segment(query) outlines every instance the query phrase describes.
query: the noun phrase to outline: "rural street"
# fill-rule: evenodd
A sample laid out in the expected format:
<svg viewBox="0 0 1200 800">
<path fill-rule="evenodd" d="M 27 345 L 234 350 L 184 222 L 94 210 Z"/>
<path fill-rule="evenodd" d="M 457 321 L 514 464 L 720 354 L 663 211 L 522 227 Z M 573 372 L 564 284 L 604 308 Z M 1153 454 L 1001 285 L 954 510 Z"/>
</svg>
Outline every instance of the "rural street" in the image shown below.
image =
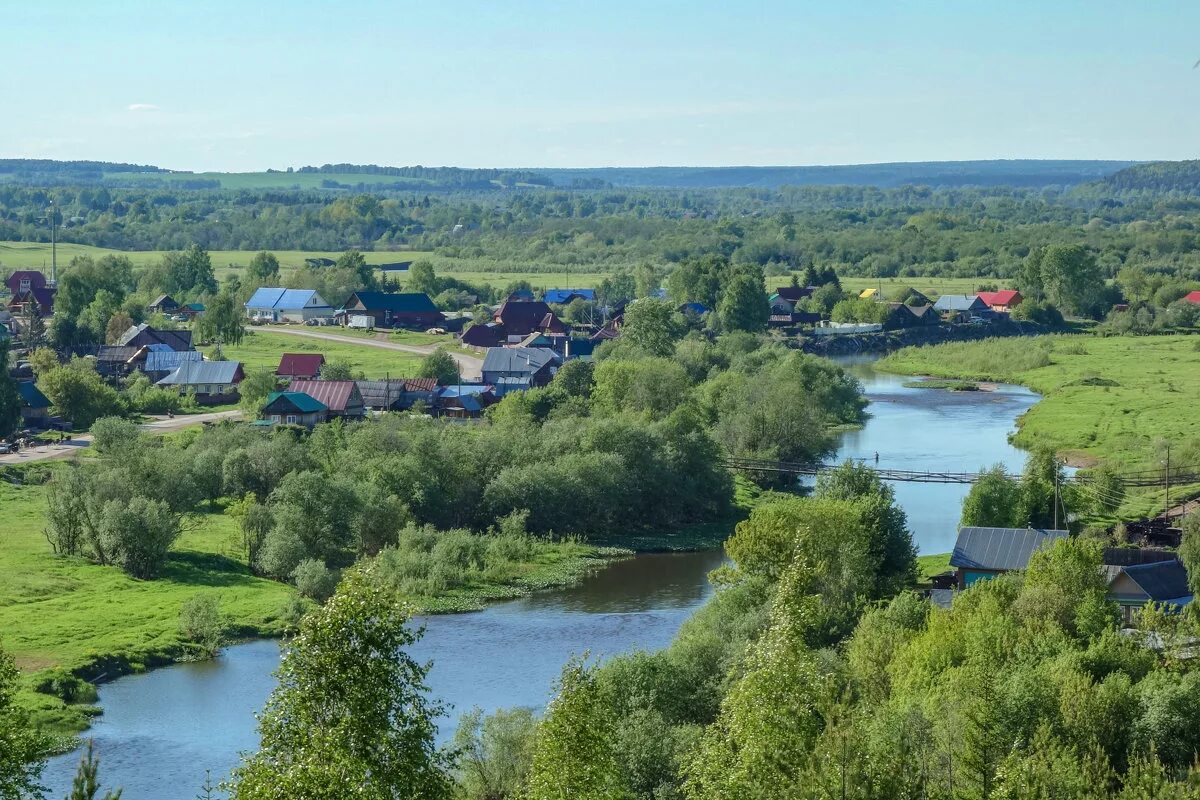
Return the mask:
<svg viewBox="0 0 1200 800">
<path fill-rule="evenodd" d="M 401 352 L 428 355 L 436 349 L 436 345 L 405 345 L 377 339 L 372 339 L 314 331 L 280 327 L 271 327 L 264 329 L 270 332 L 320 339 L 339 343 L 369 346 Z M 461 367 L 463 379 L 478 379 L 481 375 L 482 359 L 472 355 L 452 351 L 447 348 L 447 352 Z"/>
<path fill-rule="evenodd" d="M 71 441 L 52 444 L 21 451 L 15 454 L 0 455 L 0 465 L 20 464 L 55 459 L 67 458 L 91 445 L 92 437 L 86 434 L 72 435 Z M 142 430 L 153 433 L 167 433 L 207 422 L 240 417 L 241 410 L 233 409 L 224 411 L 187 415 L 180 415 L 173 418 L 155 417 L 152 421 L 139 426 Z"/>
</svg>

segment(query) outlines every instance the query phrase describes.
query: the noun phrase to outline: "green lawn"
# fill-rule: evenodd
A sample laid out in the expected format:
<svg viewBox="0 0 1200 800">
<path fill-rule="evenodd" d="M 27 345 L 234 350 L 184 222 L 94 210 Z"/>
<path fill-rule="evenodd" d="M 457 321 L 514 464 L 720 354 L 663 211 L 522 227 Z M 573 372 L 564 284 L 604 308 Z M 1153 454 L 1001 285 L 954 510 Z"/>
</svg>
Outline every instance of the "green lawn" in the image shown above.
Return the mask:
<svg viewBox="0 0 1200 800">
<path fill-rule="evenodd" d="M 1103 338 L 1087 335 L 1062 335 L 1035 339 L 1020 338 L 949 344 L 901 350 L 878 363 L 880 369 L 906 374 L 926 374 L 959 379 L 1003 381 L 1024 384 L 1044 397 L 1019 420 L 1015 443 L 1026 448 L 1041 444 L 1050 446 L 1071 463 L 1083 466 L 1104 462 L 1121 472 L 1160 469 L 1170 443 L 1175 466 L 1200 464 L 1200 336 L 1117 337 Z M 1135 517 L 1164 509 L 1165 488 L 1134 490 L 1118 513 L 1123 517 Z M 1174 487 L 1173 499 L 1200 491 L 1200 487 Z"/>
<path fill-rule="evenodd" d="M 279 333 L 263 328 L 249 328 L 241 345 L 222 347 L 226 359 L 241 361 L 247 371 L 268 368 L 273 371 L 277 369 L 282 353 L 322 353 L 328 360 L 349 362 L 353 371 L 363 371 L 369 379 L 380 379 L 386 376 L 399 377 L 413 377 L 423 356 L 364 345 L 328 341 Z M 205 354 L 211 353 L 212 347 L 203 347 Z"/>
<path fill-rule="evenodd" d="M 950 567 L 949 563 L 951 555 L 950 553 L 944 553 L 940 554 L 920 555 L 916 558 L 921 581 L 928 581 L 934 576 L 947 571 Z"/>
<path fill-rule="evenodd" d="M 300 325 L 273 325 L 267 330 L 273 330 L 281 328 L 308 331 L 321 331 L 343 336 L 371 340 L 377 340 L 400 344 L 416 346 L 441 345 L 457 347 L 457 341 L 454 334 L 430 334 L 423 331 L 395 330 L 388 331 L 382 330 L 368 331 L 360 329 L 339 327 L 319 328 L 315 329 L 311 327 Z"/>
</svg>

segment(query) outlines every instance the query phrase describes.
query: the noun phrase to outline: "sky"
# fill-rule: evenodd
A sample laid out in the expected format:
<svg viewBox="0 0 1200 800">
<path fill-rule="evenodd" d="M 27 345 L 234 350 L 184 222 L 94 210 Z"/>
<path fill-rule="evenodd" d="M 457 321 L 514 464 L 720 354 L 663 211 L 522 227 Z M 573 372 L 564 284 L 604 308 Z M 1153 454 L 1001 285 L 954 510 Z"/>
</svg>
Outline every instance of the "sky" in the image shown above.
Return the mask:
<svg viewBox="0 0 1200 800">
<path fill-rule="evenodd" d="M 0 77 L 0 157 L 122 161 L 191 170 L 250 171 L 325 163 L 486 167 L 797 165 L 1006 158 L 1185 159 L 1200 156 L 1200 3 L 1115 0 L 911 0 L 830 2 L 493 0 L 478 2 L 208 0 L 204 3 L 0 0 L 4 44 Z"/>
</svg>

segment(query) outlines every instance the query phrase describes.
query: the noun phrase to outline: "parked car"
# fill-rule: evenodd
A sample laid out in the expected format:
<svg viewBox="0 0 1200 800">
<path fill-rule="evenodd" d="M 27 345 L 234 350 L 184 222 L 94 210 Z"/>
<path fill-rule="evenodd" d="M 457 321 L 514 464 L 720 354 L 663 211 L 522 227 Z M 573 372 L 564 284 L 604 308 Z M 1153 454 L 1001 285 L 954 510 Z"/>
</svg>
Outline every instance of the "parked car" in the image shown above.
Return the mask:
<svg viewBox="0 0 1200 800">
<path fill-rule="evenodd" d="M 0 442 L 0 455 L 11 454 L 18 452 L 18 445 L 4 442 Z"/>
</svg>

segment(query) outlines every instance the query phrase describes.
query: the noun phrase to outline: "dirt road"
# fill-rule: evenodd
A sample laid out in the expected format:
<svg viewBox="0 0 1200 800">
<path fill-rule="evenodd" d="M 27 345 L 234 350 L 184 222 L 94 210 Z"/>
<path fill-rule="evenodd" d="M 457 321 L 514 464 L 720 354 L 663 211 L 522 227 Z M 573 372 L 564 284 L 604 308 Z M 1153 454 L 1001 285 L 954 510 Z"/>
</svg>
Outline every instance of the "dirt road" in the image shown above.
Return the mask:
<svg viewBox="0 0 1200 800">
<path fill-rule="evenodd" d="M 55 459 L 68 458 L 81 450 L 90 446 L 92 442 L 91 434 L 71 435 L 71 441 L 51 444 L 28 450 L 23 450 L 15 454 L 0 455 L 0 465 L 19 464 Z M 152 433 L 161 434 L 208 422 L 239 417 L 242 411 L 235 409 L 225 411 L 185 415 L 179 415 L 173 418 L 157 417 L 140 426 L 142 430 Z"/>
<path fill-rule="evenodd" d="M 387 341 L 330 333 L 318 330 L 305 330 L 273 326 L 265 329 L 272 333 L 278 333 L 324 340 L 340 343 L 367 346 L 401 352 L 428 355 L 436 349 L 436 345 L 405 345 Z M 476 356 L 453 351 L 447 348 L 447 351 L 460 366 L 464 379 L 472 380 L 480 378 L 483 361 Z"/>
</svg>

